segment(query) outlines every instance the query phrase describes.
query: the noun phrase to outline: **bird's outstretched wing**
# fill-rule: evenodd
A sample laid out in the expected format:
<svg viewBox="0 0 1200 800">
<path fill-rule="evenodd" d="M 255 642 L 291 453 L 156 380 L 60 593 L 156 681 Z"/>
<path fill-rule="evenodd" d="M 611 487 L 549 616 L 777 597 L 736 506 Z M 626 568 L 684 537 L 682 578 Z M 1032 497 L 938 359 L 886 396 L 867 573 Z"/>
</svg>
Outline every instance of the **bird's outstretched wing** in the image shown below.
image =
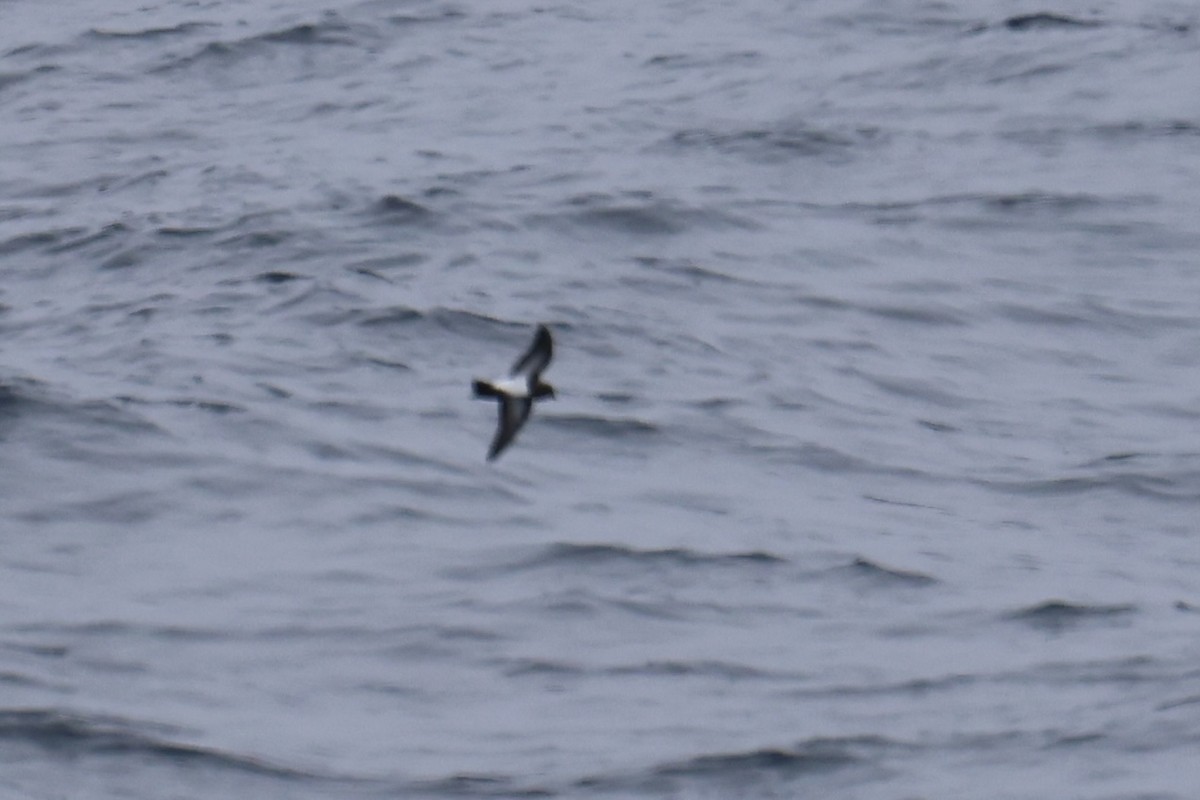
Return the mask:
<svg viewBox="0 0 1200 800">
<path fill-rule="evenodd" d="M 532 398 L 520 398 L 502 397 L 499 401 L 499 418 L 497 430 L 488 452 L 488 461 L 496 459 L 501 453 L 513 440 L 530 415 L 532 404 Z"/>
<path fill-rule="evenodd" d="M 548 366 L 553 354 L 553 344 L 549 329 L 543 324 L 538 326 L 534 339 L 528 350 L 514 363 L 510 374 L 514 376 L 521 375 L 531 378 L 535 378 Z"/>
</svg>

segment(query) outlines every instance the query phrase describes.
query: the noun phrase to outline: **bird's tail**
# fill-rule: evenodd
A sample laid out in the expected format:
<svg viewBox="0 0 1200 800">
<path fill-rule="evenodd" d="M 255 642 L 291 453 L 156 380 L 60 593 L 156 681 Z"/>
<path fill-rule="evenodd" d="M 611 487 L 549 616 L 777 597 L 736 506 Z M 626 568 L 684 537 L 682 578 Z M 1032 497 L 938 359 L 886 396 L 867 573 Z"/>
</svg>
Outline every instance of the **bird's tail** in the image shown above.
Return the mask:
<svg viewBox="0 0 1200 800">
<path fill-rule="evenodd" d="M 477 379 L 473 381 L 473 391 L 476 398 L 498 397 L 502 394 L 492 385 L 485 381 Z"/>
</svg>

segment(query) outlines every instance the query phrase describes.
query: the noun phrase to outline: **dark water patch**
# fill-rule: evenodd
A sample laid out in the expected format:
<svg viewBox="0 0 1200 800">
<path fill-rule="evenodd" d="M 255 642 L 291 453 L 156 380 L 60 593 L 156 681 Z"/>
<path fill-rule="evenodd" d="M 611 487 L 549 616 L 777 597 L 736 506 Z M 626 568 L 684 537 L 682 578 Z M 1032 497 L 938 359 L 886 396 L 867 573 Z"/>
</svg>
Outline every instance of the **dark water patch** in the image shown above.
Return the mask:
<svg viewBox="0 0 1200 800">
<path fill-rule="evenodd" d="M 973 675 L 954 674 L 933 678 L 918 678 L 897 683 L 860 685 L 836 684 L 812 688 L 794 689 L 787 692 L 788 697 L 802 698 L 807 697 L 840 698 L 883 696 L 914 696 L 918 697 L 941 692 L 945 692 L 977 684 L 983 681 L 981 677 Z"/>
<path fill-rule="evenodd" d="M 151 169 L 124 176 L 118 179 L 113 179 L 100 189 L 101 192 L 116 192 L 145 185 L 153 187 L 172 175 L 167 169 Z M 162 139 L 191 141 L 195 139 L 194 134 L 181 131 L 170 131 L 159 134 Z M 128 137 L 119 141 L 123 144 L 135 145 L 140 144 L 142 140 L 132 137 Z"/>
<path fill-rule="evenodd" d="M 1165 711 L 1187 706 L 1200 705 L 1200 695 L 1195 695 L 1174 700 L 1159 704 L 1154 710 Z"/>
<path fill-rule="evenodd" d="M 1039 12 L 1011 16 L 1002 22 L 1003 27 L 1009 30 L 1022 32 L 1034 30 L 1053 30 L 1094 28 L 1101 27 L 1104 23 L 1097 20 L 1090 20 L 1049 12 Z"/>
<path fill-rule="evenodd" d="M 706 624 L 727 623 L 737 615 L 745 613 L 746 609 L 682 599 L 671 596 L 631 599 L 625 596 L 615 596 L 581 588 L 573 588 L 543 593 L 537 596 L 507 604 L 504 610 L 509 613 L 546 614 L 569 619 L 590 620 L 619 616 L 654 622 L 702 621 Z M 476 579 L 487 571 L 478 569 L 470 571 L 470 576 Z M 461 570 L 456 575 L 467 576 L 469 571 Z M 618 574 L 628 575 L 627 568 Z"/>
<path fill-rule="evenodd" d="M 524 323 L 507 323 L 500 319 L 476 312 L 438 307 L 423 310 L 405 306 L 395 306 L 366 312 L 356 312 L 355 323 L 367 327 L 417 327 L 430 326 L 474 339 L 495 339 L 497 329 L 503 327 L 527 332 L 529 326 Z"/>
<path fill-rule="evenodd" d="M 476 797 L 491 798 L 539 798 L 559 796 L 559 792 L 548 788 L 523 785 L 510 776 L 495 774 L 457 774 L 441 779 L 416 782 L 407 787 L 397 797 L 439 796 L 472 798 Z"/>
<path fill-rule="evenodd" d="M 370 206 L 370 212 L 374 222 L 381 225 L 410 225 L 424 229 L 438 228 L 443 217 L 429 206 L 412 199 L 395 194 L 386 194 Z"/>
<path fill-rule="evenodd" d="M 232 250 L 269 248 L 276 247 L 293 239 L 296 235 L 295 231 L 283 229 L 276 230 L 261 230 L 242 233 L 220 240 L 217 245 Z"/>
<path fill-rule="evenodd" d="M 1088 299 L 1079 302 L 1080 312 L 1090 324 L 1096 327 L 1142 338 L 1152 335 L 1157 331 L 1191 331 L 1197 329 L 1197 321 L 1193 315 L 1182 313 L 1175 314 L 1138 312 L 1115 307 L 1113 303 L 1106 303 L 1093 299 Z"/>
<path fill-rule="evenodd" d="M 189 35 L 199 30 L 218 27 L 215 23 L 197 22 L 186 22 L 172 26 L 123 31 L 114 29 L 102 29 L 94 28 L 84 33 L 84 37 L 100 41 L 107 40 L 138 40 L 153 41 L 166 38 Z"/>
<path fill-rule="evenodd" d="M 1108 203 L 1105 199 L 1090 194 L 1078 193 L 1026 192 L 1022 193 L 1007 193 L 978 196 L 978 202 L 988 209 L 1006 213 L 1041 214 L 1045 213 L 1066 214 L 1103 207 Z"/>
<path fill-rule="evenodd" d="M 194 763 L 218 769 L 252 773 L 290 780 L 310 780 L 318 776 L 271 764 L 256 758 L 175 742 L 166 737 L 175 732 L 172 728 L 120 718 L 95 715 L 78 714 L 52 709 L 0 709 L 0 738 L 32 745 L 65 758 L 75 758 L 88 755 L 121 756 L 134 755 L 172 763 Z"/>
<path fill-rule="evenodd" d="M 542 549 L 534 556 L 512 565 L 510 569 L 518 570 L 562 566 L 588 567 L 614 565 L 666 566 L 675 567 L 749 565 L 765 566 L 787 564 L 786 559 L 761 551 L 754 551 L 727 553 L 705 553 L 685 548 L 640 549 L 624 545 L 557 543 Z"/>
<path fill-rule="evenodd" d="M 409 224 L 429 221 L 433 215 L 429 208 L 414 201 L 394 194 L 390 194 L 383 197 L 376 205 L 375 209 L 378 214 L 389 222 L 395 224 Z"/>
<path fill-rule="evenodd" d="M 578 664 L 534 658 L 525 658 L 505 661 L 504 672 L 508 677 L 575 677 L 584 675 L 587 671 Z"/>
<path fill-rule="evenodd" d="M 1121 137 L 1129 135 L 1136 136 L 1165 137 L 1200 137 L 1200 122 L 1192 120 L 1180 120 L 1176 119 L 1157 122 L 1132 122 L 1116 125 L 1106 125 L 1098 126 L 1094 129 L 1098 134 L 1106 136 Z"/>
<path fill-rule="evenodd" d="M 178 238 L 182 239 L 212 235 L 219 232 L 221 228 L 213 227 L 162 226 L 156 229 L 155 233 L 160 236 L 172 238 Z"/>
<path fill-rule="evenodd" d="M 889 395 L 909 400 L 915 400 L 921 403 L 949 409 L 960 409 L 970 405 L 971 401 L 961 396 L 950 393 L 933 382 L 919 379 L 887 378 L 865 375 L 861 376 L 874 386 Z"/>
<path fill-rule="evenodd" d="M 410 505 L 398 503 L 372 503 L 362 508 L 348 517 L 349 523 L 355 526 L 425 524 L 444 524 L 460 528 L 464 525 L 471 524 L 471 520 L 445 513 L 444 507 L 437 510 L 425 509 Z"/>
<path fill-rule="evenodd" d="M 114 240 L 125 241 L 133 231 L 129 226 L 119 222 L 106 225 L 96 231 L 84 232 L 77 236 L 73 236 L 54 243 L 46 248 L 46 252 L 56 254 L 66 253 L 99 244 L 110 243 Z M 100 252 L 111 252 L 111 248 L 103 248 Z"/>
<path fill-rule="evenodd" d="M 69 688 L 61 685 L 55 686 L 41 679 L 15 671 L 0 670 L 0 686 L 7 686 L 24 688 L 53 689 L 60 691 L 65 691 Z"/>
<path fill-rule="evenodd" d="M 621 598 L 604 598 L 595 603 L 595 611 L 614 610 L 632 616 L 657 621 L 681 622 L 685 620 L 696 619 L 707 612 L 715 612 L 720 615 L 728 614 L 728 609 L 709 604 L 697 604 L 670 599 L 658 600 L 636 600 Z"/>
<path fill-rule="evenodd" d="M 92 195 L 102 194 L 136 184 L 145 180 L 154 180 L 156 176 L 160 177 L 168 174 L 160 170 L 153 170 L 149 172 L 131 176 L 127 173 L 119 174 L 98 174 L 81 180 L 58 182 L 40 182 L 23 187 L 21 193 L 25 198 L 57 199 L 68 198 L 93 200 Z"/>
<path fill-rule="evenodd" d="M 579 414 L 556 414 L 546 413 L 541 415 L 539 423 L 545 425 L 583 435 L 609 439 L 640 438 L 657 436 L 663 432 L 659 427 L 651 423 L 632 418 L 621 418 Z"/>
<path fill-rule="evenodd" d="M 285 400 L 294 397 L 294 393 L 291 391 L 278 385 L 265 382 L 254 384 L 268 394 L 267 395 L 274 399 L 281 399 Z"/>
<path fill-rule="evenodd" d="M 673 149 L 708 149 L 722 153 L 768 163 L 793 158 L 816 158 L 835 161 L 846 161 L 857 148 L 877 142 L 882 136 L 880 130 L 873 128 L 861 128 L 847 132 L 810 127 L 800 124 L 784 124 L 773 127 L 726 132 L 709 129 L 690 129 L 677 132 L 667 140 L 666 145 Z"/>
<path fill-rule="evenodd" d="M 723 397 L 711 397 L 687 402 L 686 406 L 702 411 L 723 411 L 739 407 L 743 407 L 748 404 L 745 400 Z"/>
<path fill-rule="evenodd" d="M 258 282 L 273 285 L 284 284 L 301 279 L 302 276 L 290 272 L 279 270 L 274 270 L 261 273 L 255 276 L 254 280 Z"/>
<path fill-rule="evenodd" d="M 1053 686 L 1110 685 L 1122 685 L 1129 686 L 1140 684 L 1164 685 L 1197 677 L 1200 673 L 1192 669 L 1181 677 L 1174 665 L 1149 656 L 1132 656 L 1081 662 L 1055 662 L 997 676 L 994 680 L 998 682 L 1026 685 L 1037 683 Z"/>
<path fill-rule="evenodd" d="M 71 648 L 65 645 L 51 645 L 39 643 L 15 642 L 0 642 L 0 649 L 45 658 L 59 659 L 64 658 L 71 652 Z M 33 632 L 38 633 L 55 632 L 58 626 L 43 626 L 19 625 L 9 629 L 23 633 Z"/>
<path fill-rule="evenodd" d="M 321 20 L 315 23 L 303 23 L 239 40 L 239 44 L 249 44 L 259 42 L 304 46 L 323 45 L 352 46 L 361 44 L 360 35 L 370 32 L 368 28 L 352 25 L 339 18 L 334 12 L 326 12 Z"/>
<path fill-rule="evenodd" d="M 372 355 L 356 355 L 353 358 L 356 363 L 362 363 L 390 370 L 405 372 L 413 372 L 413 367 L 406 363 L 392 358 L 388 358 Z"/>
<path fill-rule="evenodd" d="M 835 569 L 858 580 L 881 588 L 904 587 L 926 587 L 939 583 L 936 579 L 922 573 L 883 566 L 862 557 L 857 557 L 851 564 Z"/>
<path fill-rule="evenodd" d="M 1109 487 L 1109 481 L 1097 478 L 1063 477 L 1040 480 L 1013 481 L 985 480 L 975 481 L 982 487 L 1001 492 L 1034 496 L 1076 494 Z"/>
<path fill-rule="evenodd" d="M 120 270 L 135 267 L 145 262 L 148 249 L 141 247 L 122 249 L 103 259 L 97 266 L 104 270 Z"/>
<path fill-rule="evenodd" d="M 586 226 L 611 229 L 632 235 L 666 235 L 683 233 L 689 227 L 682 215 L 671 209 L 647 206 L 641 207 L 615 205 L 610 207 L 594 209 L 570 215 L 573 220 Z"/>
<path fill-rule="evenodd" d="M 796 446 L 758 445 L 752 446 L 749 450 L 779 463 L 798 465 L 822 472 L 837 474 L 879 474 L 897 476 L 913 479 L 936 480 L 936 477 L 920 470 L 871 461 L 844 453 L 836 449 L 815 444 L 808 443 Z"/>
<path fill-rule="evenodd" d="M 792 411 L 810 411 L 817 406 L 812 400 L 804 400 L 797 396 L 772 393 L 766 396 L 771 408 L 779 410 Z"/>
<path fill-rule="evenodd" d="M 717 516 L 727 516 L 733 513 L 727 497 L 717 493 L 671 490 L 642 492 L 637 499 L 674 509 L 684 509 L 690 511 Z"/>
<path fill-rule="evenodd" d="M 0 72 L 0 93 L 2 93 L 10 87 L 25 81 L 32 77 L 32 72 Z"/>
<path fill-rule="evenodd" d="M 60 58 L 78 50 L 80 45 L 79 41 L 71 43 L 61 42 L 51 44 L 45 42 L 35 41 L 15 46 L 2 54 L 3 58 L 26 59 L 30 60 L 37 59 L 51 60 Z M 62 68 L 58 63 L 43 65 L 43 67 L 57 70 Z"/>
<path fill-rule="evenodd" d="M 221 415 L 244 412 L 246 408 L 222 401 L 191 398 L 178 398 L 164 401 L 168 404 L 178 407 L 195 409 L 214 414 Z"/>
<path fill-rule="evenodd" d="M 125 433 L 162 433 L 161 429 L 149 421 L 127 413 L 117 401 L 81 401 L 56 394 L 52 387 L 36 379 L 22 378 L 0 382 L 0 418 L 26 415 L 77 424 L 87 431 L 84 435 L 61 442 L 66 452 L 75 453 L 85 452 L 77 448 L 96 440 L 98 434 L 105 429 Z"/>
<path fill-rule="evenodd" d="M 0 383 L 0 419 L 18 415 L 27 403 L 31 406 L 36 405 L 36 401 L 32 399 L 27 400 L 22 388 L 18 385 L 7 383 Z"/>
<path fill-rule="evenodd" d="M 409 13 L 389 15 L 385 20 L 390 24 L 397 27 L 405 28 L 424 24 L 460 20 L 468 15 L 461 9 L 447 6 L 425 14 Z"/>
<path fill-rule="evenodd" d="M 658 68 L 673 69 L 689 69 L 697 67 L 703 67 L 727 65 L 750 64 L 762 60 L 763 56 L 759 51 L 751 50 L 711 54 L 699 53 L 683 53 L 661 54 L 650 57 L 644 62 L 645 66 Z"/>
<path fill-rule="evenodd" d="M 344 651 L 369 652 L 388 657 L 419 659 L 460 659 L 469 654 L 473 659 L 488 651 L 488 646 L 503 639 L 500 635 L 491 631 L 463 626 L 441 625 L 409 625 L 397 627 L 387 627 L 385 619 L 380 626 L 365 627 L 360 624 L 318 624 L 309 622 L 233 631 L 226 638 L 234 638 L 252 645 L 263 642 L 289 644 L 328 640 Z"/>
<path fill-rule="evenodd" d="M 813 738 L 790 748 L 764 748 L 737 752 L 699 755 L 693 758 L 654 767 L 642 774 L 595 776 L 583 779 L 576 784 L 580 789 L 635 792 L 658 797 L 694 796 L 698 790 L 702 796 L 727 797 L 793 797 L 799 788 L 796 784 L 807 778 L 872 762 L 899 745 L 881 737 L 848 737 L 844 738 Z"/>
<path fill-rule="evenodd" d="M 1147 474 L 1143 472 L 1122 472 L 1111 475 L 1108 482 L 1112 488 L 1132 495 L 1157 499 L 1179 501 L 1189 503 L 1200 501 L 1200 469 L 1174 469 L 1165 474 Z"/>
<path fill-rule="evenodd" d="M 1108 737 L 1101 733 L 1074 733 L 1066 734 L 1050 733 L 1047 740 L 1043 745 L 1043 749 L 1069 748 L 1092 745 L 1105 741 Z"/>
<path fill-rule="evenodd" d="M 261 35 L 251 40 L 299 45 L 354 45 L 358 42 L 350 35 L 352 28 L 330 16 L 321 23 L 306 23 Z"/>
<path fill-rule="evenodd" d="M 113 398 L 117 402 L 129 406 L 153 406 L 162 405 L 201 410 L 210 413 L 221 415 L 244 412 L 246 408 L 223 401 L 210 399 L 184 397 L 152 400 L 126 395 L 121 395 Z"/>
<path fill-rule="evenodd" d="M 846 750 L 831 743 L 822 743 L 792 750 L 782 749 L 766 749 L 737 753 L 699 756 L 686 762 L 665 765 L 657 769 L 658 775 L 676 777 L 715 778 L 725 781 L 737 781 L 751 775 L 757 777 L 764 772 L 793 776 L 842 767 L 855 763 L 859 759 Z"/>
<path fill-rule="evenodd" d="M 745 665 L 721 661 L 672 661 L 649 661 L 636 665 L 611 667 L 602 671 L 606 674 L 620 677 L 631 676 L 662 677 L 672 678 L 685 677 L 716 678 L 730 681 L 795 679 L 802 676 L 796 675 L 788 675 L 762 670 Z"/>
<path fill-rule="evenodd" d="M 1157 201 L 1152 197 L 1143 195 L 1132 196 L 1104 197 L 1086 193 L 1032 191 L 1011 193 L 975 193 L 940 195 L 914 200 L 896 200 L 868 203 L 859 202 L 840 204 L 834 208 L 859 216 L 867 215 L 878 222 L 892 222 L 898 215 L 907 222 L 924 219 L 927 213 L 936 213 L 943 217 L 942 223 L 956 227 L 985 225 L 1000 226 L 1045 221 L 1063 225 L 1077 216 L 1102 211 L 1112 211 L 1126 215 L 1132 207 L 1151 205 Z M 1087 221 L 1086 216 L 1079 224 Z"/>
<path fill-rule="evenodd" d="M 632 394 L 620 392 L 599 392 L 594 395 L 595 398 L 606 403 L 618 405 L 629 405 L 637 402 L 639 398 Z"/>
<path fill-rule="evenodd" d="M 237 70 L 251 60 L 260 60 L 282 67 L 276 57 L 290 50 L 298 51 L 299 60 L 292 63 L 307 77 L 316 69 L 333 66 L 335 73 L 369 57 L 377 36 L 369 27 L 353 26 L 341 20 L 334 13 L 328 13 L 320 22 L 303 23 L 230 41 L 210 41 L 189 54 L 180 56 L 172 55 L 152 69 L 150 73 L 169 73 L 199 68 L 222 70 L 227 77 L 240 82 L 259 79 L 253 71 Z M 331 62 L 314 60 L 313 54 L 331 48 L 340 49 L 349 55 Z"/>
<path fill-rule="evenodd" d="M 61 228 L 50 230 L 22 233 L 0 242 L 0 256 L 14 255 L 33 249 L 40 249 L 49 252 L 65 240 L 74 240 L 87 234 L 86 228 Z"/>
<path fill-rule="evenodd" d="M 1115 461 L 1110 463 L 1102 462 L 1087 470 L 1088 474 L 1019 481 L 985 480 L 973 481 L 978 485 L 995 491 L 1032 496 L 1070 495 L 1098 491 L 1113 491 L 1134 496 L 1188 503 L 1200 502 L 1200 468 L 1186 464 L 1170 464 L 1155 472 L 1122 468 L 1118 466 L 1135 462 Z"/>
<path fill-rule="evenodd" d="M 382 277 L 387 278 L 387 273 L 393 271 L 411 270 L 429 262 L 430 256 L 426 253 L 412 251 L 392 255 L 378 256 L 353 262 L 347 265 L 348 270 L 376 277 Z"/>
<path fill-rule="evenodd" d="M 356 274 L 381 281 L 387 283 L 395 284 L 396 282 L 391 278 L 383 274 L 368 267 L 362 266 L 347 266 L 347 271 Z"/>
<path fill-rule="evenodd" d="M 1004 64 L 1007 68 L 1002 71 L 998 69 L 998 73 L 984 82 L 989 85 L 998 86 L 1009 84 L 1020 84 L 1027 85 L 1039 82 L 1044 85 L 1057 82 L 1066 79 L 1066 74 L 1074 68 L 1074 64 L 1066 60 L 1059 63 L 1043 64 L 1025 67 L 1030 62 L 1025 59 Z"/>
<path fill-rule="evenodd" d="M 28 217 L 39 216 L 45 217 L 49 216 L 53 216 L 52 212 L 19 205 L 6 205 L 0 207 L 0 223 L 10 222 Z"/>
<path fill-rule="evenodd" d="M 604 574 L 629 574 L 634 571 L 644 570 L 745 569 L 768 569 L 780 567 L 788 563 L 786 559 L 761 551 L 753 551 L 726 553 L 707 553 L 684 548 L 642 549 L 624 545 L 556 543 L 539 549 L 530 555 L 508 560 L 497 560 L 485 567 L 468 567 L 452 570 L 447 573 L 452 578 L 472 580 L 491 575 L 520 573 L 539 570 L 586 572 L 595 571 Z"/>
<path fill-rule="evenodd" d="M 338 288 L 326 282 L 301 280 L 272 293 L 272 302 L 261 309 L 273 313 L 286 312 L 310 323 L 329 326 L 359 322 L 368 313 L 351 305 L 361 300 L 361 296 Z M 224 286 L 242 286 L 249 281 L 245 278 L 239 277 L 220 282 Z M 236 302 L 260 296 L 256 291 L 253 295 L 246 294 L 232 295 Z M 311 276 L 298 276 L 304 279 Z"/>
<path fill-rule="evenodd" d="M 996 313 L 1003 318 L 1024 325 L 1028 324 L 1061 327 L 1087 326 L 1093 323 L 1084 313 L 1064 309 L 1036 307 L 1011 303 L 1002 303 L 995 307 Z"/>
<path fill-rule="evenodd" d="M 21 512 L 15 517 L 31 524 L 71 521 L 110 525 L 139 525 L 152 521 L 172 508 L 171 501 L 151 491 L 126 491 L 111 493 L 102 497 L 76 502 L 55 504 Z M 91 461 L 112 464 L 113 460 L 94 456 Z"/>
<path fill-rule="evenodd" d="M 335 415 L 342 418 L 361 421 L 369 423 L 382 423 L 392 415 L 388 409 L 379 406 L 348 400 L 322 400 L 311 400 L 307 406 L 322 415 Z M 308 441 L 303 444 L 316 454 L 321 448 L 326 448 L 325 453 L 326 458 L 334 455 L 335 450 L 319 442 Z M 349 453 L 342 448 L 338 448 L 336 452 L 341 452 L 344 457 L 350 457 Z M 393 457 L 399 460 L 403 458 L 402 451 L 396 451 Z"/>
<path fill-rule="evenodd" d="M 1025 623 L 1035 628 L 1057 632 L 1073 628 L 1088 623 L 1113 622 L 1127 617 L 1137 610 L 1135 606 L 1127 604 L 1115 605 L 1097 605 L 1075 604 L 1059 600 L 1051 600 L 1007 614 L 1005 618 L 1014 621 Z"/>
<path fill-rule="evenodd" d="M 522 604 L 527 608 L 535 608 L 540 613 L 545 613 L 556 616 L 592 618 L 598 615 L 602 608 L 602 603 L 580 591 L 560 592 L 545 595 L 530 603 Z"/>
<path fill-rule="evenodd" d="M 169 642 L 217 642 L 234 636 L 233 632 L 202 627 L 188 627 L 180 625 L 154 625 L 103 619 L 89 622 L 72 622 L 68 624 L 32 624 L 16 626 L 11 630 L 36 636 L 74 640 L 88 638 L 104 639 L 126 637 L 136 639 L 160 639 Z M 71 649 L 69 645 L 23 644 L 20 648 L 45 656 L 58 658 L 70 654 Z"/>
<path fill-rule="evenodd" d="M 1031 126 L 1024 124 L 1016 129 L 1002 132 L 998 135 L 1003 139 L 1042 148 L 1059 148 L 1074 140 L 1086 137 L 1092 137 L 1104 143 L 1114 145 L 1125 145 L 1162 139 L 1191 138 L 1200 137 L 1200 122 L 1184 119 L 1159 119 L 1103 123 L 1087 126 Z"/>
<path fill-rule="evenodd" d="M 961 31 L 967 23 L 959 16 L 952 14 L 953 6 L 931 5 L 906 9 L 901 13 L 891 12 L 884 6 L 872 6 L 855 8 L 851 13 L 835 13 L 821 16 L 822 22 L 836 28 L 851 29 L 857 37 L 869 33 L 887 37 L 896 36 L 932 35 L 940 39 L 945 32 Z"/>
<path fill-rule="evenodd" d="M 908 306 L 866 306 L 863 310 L 871 315 L 894 321 L 940 327 L 964 327 L 968 324 L 960 315 L 949 309 L 924 306 L 906 305 Z"/>
<path fill-rule="evenodd" d="M 41 47 L 45 46 L 40 43 L 30 42 L 25 44 L 16 46 L 9 49 L 0 54 L 0 57 L 7 58 L 13 58 L 32 54 L 36 55 Z"/>
<path fill-rule="evenodd" d="M 720 283 L 735 283 L 750 284 L 755 282 L 741 276 L 734 276 L 710 267 L 701 266 L 694 263 L 682 263 L 667 268 L 672 272 L 688 279 L 695 284 L 715 282 Z"/>
<path fill-rule="evenodd" d="M 556 213 L 528 215 L 524 221 L 532 227 L 548 227 L 568 232 L 584 230 L 605 234 L 618 233 L 634 237 L 662 237 L 679 235 L 693 229 L 709 230 L 730 228 L 753 230 L 760 227 L 755 221 L 710 208 L 690 206 L 679 202 L 654 197 L 648 193 L 636 192 L 617 197 L 603 194 L 583 195 L 569 199 L 566 209 Z"/>
<path fill-rule="evenodd" d="M 863 494 L 863 498 L 872 502 L 881 504 L 906 508 L 912 508 L 938 511 L 942 513 L 949 513 L 947 509 L 933 505 L 908 501 L 868 494 Z"/>
<path fill-rule="evenodd" d="M 690 260 L 669 259 L 652 256 L 640 256 L 633 259 L 638 266 L 651 270 L 681 277 L 688 280 L 691 285 L 698 285 L 709 283 L 750 284 L 756 283 L 741 276 L 731 275 L 713 268 L 699 265 Z"/>
</svg>

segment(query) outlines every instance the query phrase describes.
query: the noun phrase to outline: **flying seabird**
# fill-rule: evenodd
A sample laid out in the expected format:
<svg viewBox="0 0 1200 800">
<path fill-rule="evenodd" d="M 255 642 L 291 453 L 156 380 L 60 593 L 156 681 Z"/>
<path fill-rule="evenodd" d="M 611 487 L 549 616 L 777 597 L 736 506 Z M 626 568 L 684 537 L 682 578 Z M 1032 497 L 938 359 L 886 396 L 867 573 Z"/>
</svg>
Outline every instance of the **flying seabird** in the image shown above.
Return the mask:
<svg viewBox="0 0 1200 800">
<path fill-rule="evenodd" d="M 530 415 L 534 400 L 546 397 L 553 399 L 555 395 L 553 387 L 542 381 L 540 376 L 551 360 L 553 347 L 550 330 L 543 324 L 538 326 L 532 343 L 528 349 L 514 364 L 507 376 L 490 382 L 477 379 L 472 382 L 475 398 L 497 398 L 499 407 L 499 424 L 487 456 L 488 461 L 495 460 L 513 440 Z"/>
</svg>

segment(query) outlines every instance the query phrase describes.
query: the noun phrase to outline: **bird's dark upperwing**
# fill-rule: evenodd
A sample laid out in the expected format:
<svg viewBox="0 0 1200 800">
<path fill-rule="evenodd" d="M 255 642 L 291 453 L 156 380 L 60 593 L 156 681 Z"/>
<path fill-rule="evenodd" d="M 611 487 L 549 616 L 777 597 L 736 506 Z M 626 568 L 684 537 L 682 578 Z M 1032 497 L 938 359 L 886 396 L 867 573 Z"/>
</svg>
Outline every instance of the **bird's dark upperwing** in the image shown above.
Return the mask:
<svg viewBox="0 0 1200 800">
<path fill-rule="evenodd" d="M 514 439 L 520 429 L 528 418 L 532 407 L 532 398 L 518 398 L 502 397 L 499 402 L 499 418 L 497 431 L 489 449 L 488 456 L 489 461 L 494 460 Z"/>
<path fill-rule="evenodd" d="M 544 324 L 538 326 L 534 339 L 528 350 L 516 361 L 512 368 L 511 375 L 523 375 L 530 378 L 538 376 L 548 365 L 553 355 L 553 344 L 549 329 Z"/>
</svg>

